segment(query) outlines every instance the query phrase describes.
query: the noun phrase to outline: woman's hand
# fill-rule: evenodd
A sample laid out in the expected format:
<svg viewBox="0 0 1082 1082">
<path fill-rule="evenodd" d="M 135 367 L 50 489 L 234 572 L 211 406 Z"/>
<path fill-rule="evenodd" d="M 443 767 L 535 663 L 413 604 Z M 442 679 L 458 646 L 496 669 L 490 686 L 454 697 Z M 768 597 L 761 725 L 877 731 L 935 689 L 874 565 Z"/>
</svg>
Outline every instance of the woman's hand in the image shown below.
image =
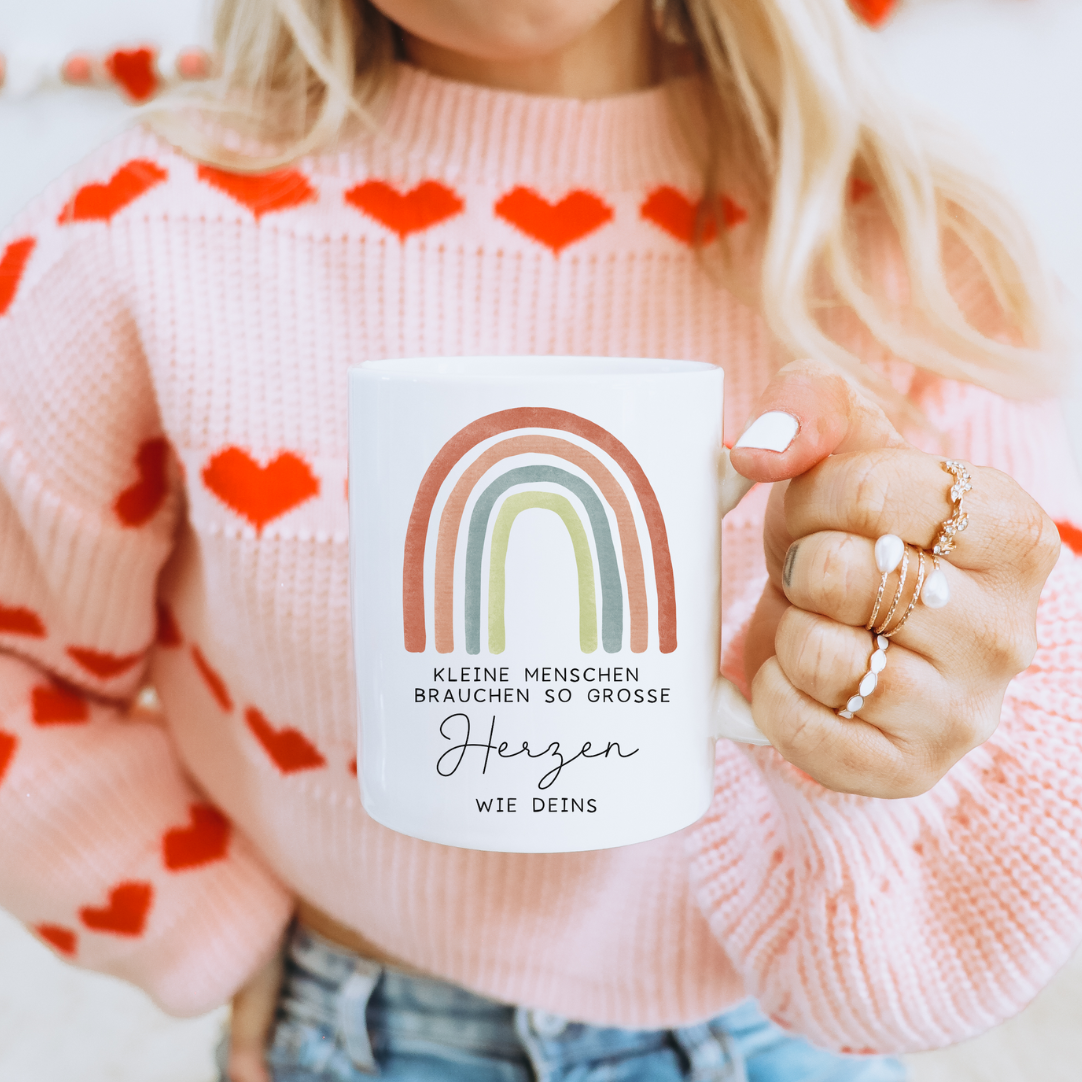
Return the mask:
<svg viewBox="0 0 1082 1082">
<path fill-rule="evenodd" d="M 233 997 L 230 1027 L 230 1041 L 226 1073 L 229 1082 L 272 1082 L 265 1058 L 269 1036 L 274 1023 L 283 970 L 283 956 L 280 949 L 266 965 L 253 976 Z"/>
<path fill-rule="evenodd" d="M 758 414 L 779 410 L 798 418 L 800 431 L 785 452 L 734 447 L 732 463 L 742 473 L 760 480 L 796 479 L 773 490 L 765 523 L 765 548 L 770 578 L 749 632 L 745 655 L 755 721 L 783 757 L 832 790 L 879 797 L 907 797 L 927 791 L 967 752 L 990 737 L 997 726 L 1007 683 L 1030 664 L 1036 647 L 1035 618 L 1040 591 L 1058 556 L 1059 534 L 1048 516 L 1012 479 L 993 469 L 969 467 L 974 485 L 964 500 L 970 523 L 949 557 L 940 560 L 950 588 L 950 604 L 936 610 L 919 603 L 886 652 L 887 662 L 875 689 L 851 721 L 837 715 L 868 670 L 874 645 L 867 629 L 882 577 L 873 557 L 876 538 L 889 533 L 929 552 L 941 523 L 950 516 L 952 477 L 941 467 L 942 460 L 909 447 L 881 412 L 833 370 L 807 361 L 785 368 L 763 396 Z M 917 577 L 917 553 L 911 548 L 908 579 L 892 627 L 909 604 Z M 878 619 L 881 623 L 897 591 L 898 571 L 889 575 Z"/>
</svg>

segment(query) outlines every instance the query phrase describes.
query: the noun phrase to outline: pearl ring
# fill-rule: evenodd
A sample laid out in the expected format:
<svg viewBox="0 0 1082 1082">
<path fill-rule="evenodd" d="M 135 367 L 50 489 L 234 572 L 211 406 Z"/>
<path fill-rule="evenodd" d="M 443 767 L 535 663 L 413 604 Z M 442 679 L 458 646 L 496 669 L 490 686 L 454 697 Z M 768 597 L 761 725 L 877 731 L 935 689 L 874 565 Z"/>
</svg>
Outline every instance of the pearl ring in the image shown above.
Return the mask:
<svg viewBox="0 0 1082 1082">
<path fill-rule="evenodd" d="M 972 489 L 972 476 L 964 463 L 947 459 L 940 466 L 954 478 L 948 495 L 952 505 L 950 516 L 940 524 L 930 557 L 934 569 L 926 577 L 926 552 L 917 547 L 917 581 L 908 605 L 892 628 L 891 623 L 903 599 L 910 561 L 909 546 L 899 535 L 883 534 L 876 542 L 874 552 L 876 566 L 882 577 L 866 628 L 872 635 L 875 648 L 870 660 L 868 672 L 862 677 L 856 693 L 849 697 L 844 708 L 836 712 L 843 718 L 851 719 L 875 689 L 880 675 L 886 666 L 886 652 L 890 640 L 905 624 L 919 600 L 929 609 L 941 609 L 950 602 L 950 590 L 947 578 L 940 565 L 940 557 L 949 554 L 956 545 L 956 537 L 968 527 L 968 515 L 964 509 L 964 495 Z M 889 575 L 899 569 L 899 579 L 895 595 L 883 619 L 879 619 Z"/>
</svg>

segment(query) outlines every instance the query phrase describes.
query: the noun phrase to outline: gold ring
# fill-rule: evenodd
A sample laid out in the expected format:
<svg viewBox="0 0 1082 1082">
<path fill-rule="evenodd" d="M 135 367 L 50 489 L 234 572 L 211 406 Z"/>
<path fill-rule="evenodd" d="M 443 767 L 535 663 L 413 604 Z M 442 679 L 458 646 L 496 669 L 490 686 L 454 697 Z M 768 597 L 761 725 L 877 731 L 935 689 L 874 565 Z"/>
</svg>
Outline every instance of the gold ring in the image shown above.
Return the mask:
<svg viewBox="0 0 1082 1082">
<path fill-rule="evenodd" d="M 916 586 L 908 607 L 893 629 L 888 632 L 884 630 L 880 632 L 884 638 L 890 639 L 901 629 L 908 619 L 920 598 L 925 579 L 925 554 L 923 550 L 918 549 L 919 556 L 918 573 Z M 936 564 L 938 570 L 938 557 L 933 557 Z"/>
<path fill-rule="evenodd" d="M 955 548 L 957 535 L 965 531 L 968 525 L 968 516 L 964 509 L 964 495 L 972 489 L 972 477 L 965 463 L 953 460 L 946 460 L 941 463 L 942 468 L 954 478 L 949 494 L 952 505 L 951 515 L 942 522 L 932 547 L 932 554 L 937 557 L 948 555 Z"/>
<path fill-rule="evenodd" d="M 876 624 L 889 575 L 897 568 L 905 553 L 905 542 L 896 535 L 888 534 L 880 537 L 875 544 L 875 557 L 876 565 L 882 576 L 872 612 L 865 629 L 872 632 Z"/>
<path fill-rule="evenodd" d="M 908 544 L 903 544 L 903 557 L 896 594 L 884 620 L 874 630 L 876 635 L 882 634 L 889 625 L 902 599 L 907 578 L 909 559 L 909 548 Z"/>
</svg>

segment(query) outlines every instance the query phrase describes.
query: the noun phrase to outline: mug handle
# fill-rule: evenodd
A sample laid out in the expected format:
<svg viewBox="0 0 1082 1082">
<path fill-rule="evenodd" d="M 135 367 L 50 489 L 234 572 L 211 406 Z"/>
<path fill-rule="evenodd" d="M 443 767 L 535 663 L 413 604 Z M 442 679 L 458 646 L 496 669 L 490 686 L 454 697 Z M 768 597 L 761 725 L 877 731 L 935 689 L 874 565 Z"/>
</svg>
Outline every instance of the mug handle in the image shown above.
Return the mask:
<svg viewBox="0 0 1082 1082">
<path fill-rule="evenodd" d="M 749 703 L 732 683 L 719 675 L 715 687 L 712 720 L 712 735 L 716 738 L 725 738 L 739 742 L 763 746 L 768 746 L 770 742 L 754 722 Z M 723 447 L 719 465 L 718 494 L 720 513 L 722 517 L 734 508 L 755 483 L 739 474 L 732 467 L 728 450 Z"/>
<path fill-rule="evenodd" d="M 750 705 L 732 682 L 720 675 L 715 683 L 712 717 L 711 735 L 716 739 L 724 738 L 737 742 L 762 746 L 770 746 L 770 741 L 754 722 Z"/>
<path fill-rule="evenodd" d="M 732 467 L 729 449 L 722 447 L 719 459 L 718 476 L 718 499 L 722 518 L 730 512 L 756 483 L 740 474 Z"/>
</svg>

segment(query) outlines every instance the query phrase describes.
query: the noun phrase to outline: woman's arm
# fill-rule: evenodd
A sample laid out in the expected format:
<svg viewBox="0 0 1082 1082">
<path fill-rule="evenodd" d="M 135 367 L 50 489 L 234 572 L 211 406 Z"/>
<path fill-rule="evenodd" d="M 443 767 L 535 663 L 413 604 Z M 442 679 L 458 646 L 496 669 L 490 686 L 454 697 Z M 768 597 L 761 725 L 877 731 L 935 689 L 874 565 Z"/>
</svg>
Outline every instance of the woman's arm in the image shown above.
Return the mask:
<svg viewBox="0 0 1082 1082">
<path fill-rule="evenodd" d="M 1063 476 L 1065 443 L 1054 407 L 1005 402 L 983 391 L 955 386 L 931 386 L 926 406 L 956 434 L 952 451 L 1017 474 L 1022 485 L 990 470 L 973 472 L 988 501 L 972 501 L 971 524 L 950 559 L 953 597 L 946 609 L 918 609 L 890 646 L 880 686 L 852 721 L 835 713 L 865 670 L 872 639 L 861 627 L 871 614 L 879 578 L 871 552 L 882 515 L 897 516 L 897 532 L 916 543 L 929 544 L 927 511 L 941 461 L 903 446 L 862 404 L 864 440 L 849 432 L 847 453 L 805 476 L 786 498 L 778 497 L 766 532 L 773 584 L 744 645 L 759 652 L 753 699 L 757 720 L 778 748 L 747 752 L 723 745 L 713 809 L 692 837 L 695 866 L 703 909 L 755 995 L 778 1021 L 836 1049 L 898 1051 L 943 1045 L 977 1033 L 1020 1010 L 1066 959 L 1082 933 L 1082 700 L 1078 669 L 1082 659 L 1082 562 L 1066 545 L 1045 584 L 1056 543 L 1047 539 L 1048 519 L 1022 490 L 1026 483 L 1041 491 L 1058 519 L 1078 518 L 1077 482 Z M 831 552 L 832 568 L 795 559 L 786 585 L 786 529 L 800 545 Z M 895 479 L 893 499 L 877 492 L 879 469 Z M 856 492 L 847 487 L 846 465 L 866 479 Z M 949 480 L 944 472 L 940 507 L 947 518 Z"/>
<path fill-rule="evenodd" d="M 289 896 L 265 868 L 253 848 L 186 780 L 165 728 L 128 712 L 155 650 L 157 577 L 171 551 L 183 504 L 179 474 L 169 455 L 127 287 L 114 254 L 130 241 L 124 214 L 139 214 L 137 198 L 107 217 L 69 213 L 77 190 L 92 211 L 107 197 L 98 180 L 120 175 L 138 133 L 117 141 L 45 196 L 0 243 L 0 833 L 0 902 L 68 960 L 133 981 L 174 1014 L 198 1013 L 224 1001 L 273 952 L 291 907 Z M 143 177 L 167 185 L 169 164 L 142 159 Z"/>
</svg>

